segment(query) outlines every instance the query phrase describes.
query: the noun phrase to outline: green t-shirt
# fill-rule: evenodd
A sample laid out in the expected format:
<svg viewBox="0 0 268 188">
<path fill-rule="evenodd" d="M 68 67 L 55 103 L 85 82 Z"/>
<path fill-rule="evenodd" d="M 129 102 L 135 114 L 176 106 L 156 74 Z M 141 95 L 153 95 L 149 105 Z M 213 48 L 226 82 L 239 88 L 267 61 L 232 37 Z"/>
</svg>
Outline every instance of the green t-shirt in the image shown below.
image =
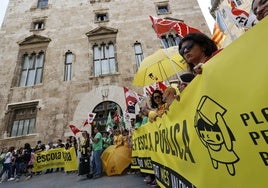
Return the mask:
<svg viewBox="0 0 268 188">
<path fill-rule="evenodd" d="M 2 168 L 5 158 L 6 153 L 2 153 L 1 155 L 0 153 L 0 170 Z"/>
<path fill-rule="evenodd" d="M 141 126 L 141 122 L 137 122 L 134 124 L 135 128 L 139 128 Z"/>
<path fill-rule="evenodd" d="M 148 117 L 147 116 L 143 116 L 141 125 L 143 125 L 147 123 L 148 121 Z"/>
<path fill-rule="evenodd" d="M 101 138 L 103 139 L 103 149 L 105 149 L 111 145 L 111 138 L 109 137 L 104 138 L 106 137 Z"/>
<path fill-rule="evenodd" d="M 99 132 L 95 135 L 94 139 L 98 139 L 98 142 L 93 142 L 93 151 L 102 150 L 103 149 L 102 146 L 102 141 L 103 143 L 102 138 L 102 134 Z"/>
</svg>

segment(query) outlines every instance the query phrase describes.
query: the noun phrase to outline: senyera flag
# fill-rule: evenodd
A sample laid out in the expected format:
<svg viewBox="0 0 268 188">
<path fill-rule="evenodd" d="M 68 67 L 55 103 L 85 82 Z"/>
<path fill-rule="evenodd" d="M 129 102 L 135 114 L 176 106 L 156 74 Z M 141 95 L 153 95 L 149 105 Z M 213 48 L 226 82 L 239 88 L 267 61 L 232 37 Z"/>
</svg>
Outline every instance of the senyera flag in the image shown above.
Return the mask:
<svg viewBox="0 0 268 188">
<path fill-rule="evenodd" d="M 74 135 L 75 135 L 79 132 L 81 132 L 80 128 L 79 130 L 75 125 L 69 125 L 70 128 Z"/>
<path fill-rule="evenodd" d="M 211 38 L 217 45 L 220 49 L 221 45 L 222 41 L 223 42 L 226 37 L 224 33 L 221 29 L 218 23 L 216 22 L 215 21 L 213 32 L 213 34 Z"/>
<path fill-rule="evenodd" d="M 169 33 L 170 33 L 171 30 L 174 30 L 180 37 L 184 37 L 186 35 L 190 33 L 199 32 L 201 32 L 197 29 L 189 26 L 188 25 L 181 21 L 176 21 L 168 19 L 158 18 L 151 16 L 150 17 L 151 20 L 156 33 L 159 38 L 163 35 Z"/>
</svg>

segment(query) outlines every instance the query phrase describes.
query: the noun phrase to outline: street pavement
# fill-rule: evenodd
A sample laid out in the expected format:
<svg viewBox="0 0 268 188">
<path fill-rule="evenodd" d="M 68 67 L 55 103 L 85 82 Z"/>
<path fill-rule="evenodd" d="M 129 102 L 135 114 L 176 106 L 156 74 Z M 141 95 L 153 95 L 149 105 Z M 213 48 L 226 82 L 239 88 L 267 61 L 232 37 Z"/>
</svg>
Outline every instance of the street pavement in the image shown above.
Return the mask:
<svg viewBox="0 0 268 188">
<path fill-rule="evenodd" d="M 84 176 L 79 176 L 75 173 L 67 174 L 63 172 L 55 172 L 47 174 L 35 175 L 29 180 L 25 180 L 24 175 L 19 182 L 9 181 L 11 182 L 4 182 L 0 184 L 0 187 L 7 188 L 69 188 L 67 187 L 76 188 L 119 188 L 146 188 L 150 187 L 143 181 L 143 177 L 139 174 L 130 175 L 110 176 L 111 177 L 105 176 L 100 177 L 102 178 L 94 179 L 89 179 Z"/>
</svg>

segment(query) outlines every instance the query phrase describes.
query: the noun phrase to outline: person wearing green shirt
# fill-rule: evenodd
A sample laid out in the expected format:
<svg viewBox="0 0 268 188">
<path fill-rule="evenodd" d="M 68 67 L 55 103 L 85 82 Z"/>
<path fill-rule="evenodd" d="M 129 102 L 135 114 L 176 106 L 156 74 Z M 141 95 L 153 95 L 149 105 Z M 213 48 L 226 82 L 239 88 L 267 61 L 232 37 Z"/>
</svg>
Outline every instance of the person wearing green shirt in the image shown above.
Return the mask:
<svg viewBox="0 0 268 188">
<path fill-rule="evenodd" d="M 106 132 L 103 132 L 103 138 L 102 136 L 103 144 L 103 150 L 104 150 L 110 146 L 111 144 L 111 139 L 108 135 L 108 132 L 104 131 Z"/>
<path fill-rule="evenodd" d="M 5 156 L 7 152 L 7 148 L 6 147 L 2 147 L 1 149 L 0 147 L 0 171 L 2 169 L 5 158 Z"/>
<path fill-rule="evenodd" d="M 135 125 L 135 129 L 137 129 L 141 126 L 142 120 L 141 114 L 143 113 L 139 112 L 140 113 L 136 115 L 135 122 L 134 127 Z"/>
<path fill-rule="evenodd" d="M 90 137 L 92 142 L 93 142 L 93 175 L 93 179 L 100 178 L 102 173 L 102 165 L 101 156 L 103 148 L 102 134 L 99 131 L 97 127 L 95 127 L 94 130 L 95 135 L 93 138 L 92 136 Z"/>
</svg>

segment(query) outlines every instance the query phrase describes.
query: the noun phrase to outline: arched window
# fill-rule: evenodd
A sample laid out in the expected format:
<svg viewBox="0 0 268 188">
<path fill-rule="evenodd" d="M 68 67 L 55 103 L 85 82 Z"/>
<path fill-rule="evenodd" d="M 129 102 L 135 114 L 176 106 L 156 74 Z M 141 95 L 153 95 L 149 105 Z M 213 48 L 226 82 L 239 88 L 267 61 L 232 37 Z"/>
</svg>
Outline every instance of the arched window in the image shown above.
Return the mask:
<svg viewBox="0 0 268 188">
<path fill-rule="evenodd" d="M 134 48 L 136 60 L 136 65 L 138 69 L 140 65 L 140 64 L 144 58 L 142 48 L 141 43 L 140 43 L 136 41 L 134 44 Z"/>
<path fill-rule="evenodd" d="M 114 45 L 111 41 L 110 43 L 106 43 L 96 44 L 93 46 L 93 51 L 94 69 L 94 75 L 97 76 L 105 75 L 110 74 L 115 74 L 117 70 L 116 66 L 115 57 L 115 50 Z"/>
<path fill-rule="evenodd" d="M 163 43 L 165 48 L 168 48 L 169 47 L 178 45 L 180 41 L 180 39 L 178 35 L 168 34 L 169 35 L 165 35 L 161 36 L 162 43 Z"/>
<path fill-rule="evenodd" d="M 44 51 L 43 53 L 42 51 L 37 54 L 34 52 L 31 54 L 30 55 L 26 53 L 23 56 L 22 69 L 20 79 L 19 86 L 31 86 L 36 85 L 42 82 L 43 67 L 44 61 Z"/>
<path fill-rule="evenodd" d="M 65 53 L 64 71 L 64 81 L 70 81 L 72 78 L 72 67 L 74 58 L 73 57 L 73 53 L 69 51 Z"/>
</svg>

